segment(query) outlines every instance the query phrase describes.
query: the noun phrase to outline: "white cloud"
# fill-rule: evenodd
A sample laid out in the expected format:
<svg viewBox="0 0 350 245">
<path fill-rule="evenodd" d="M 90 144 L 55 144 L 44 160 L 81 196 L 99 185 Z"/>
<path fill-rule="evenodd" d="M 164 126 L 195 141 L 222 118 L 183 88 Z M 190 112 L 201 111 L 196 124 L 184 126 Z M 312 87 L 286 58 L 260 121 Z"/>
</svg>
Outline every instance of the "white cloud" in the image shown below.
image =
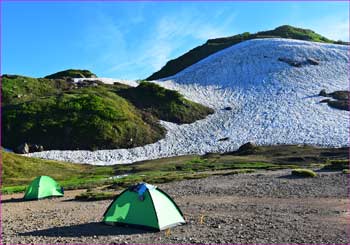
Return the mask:
<svg viewBox="0 0 350 245">
<path fill-rule="evenodd" d="M 206 41 L 207 39 L 225 36 L 230 34 L 230 27 L 236 15 L 232 12 L 229 17 L 223 18 L 223 12 L 225 11 L 217 12 L 211 19 L 207 19 L 207 14 L 193 9 L 184 9 L 181 13 L 177 12 L 176 15 L 168 15 L 161 17 L 155 28 L 155 32 L 152 36 L 145 44 L 146 54 L 149 57 L 150 63 L 154 70 L 157 70 L 164 66 L 167 61 L 172 58 L 171 55 L 174 51 L 186 43 L 189 38 L 196 39 L 200 42 Z"/>
<path fill-rule="evenodd" d="M 182 11 L 170 14 L 159 15 L 155 21 L 148 27 L 147 31 L 139 36 L 135 35 L 134 42 L 137 39 L 141 41 L 132 43 L 127 38 L 128 33 L 131 32 L 133 27 L 126 28 L 126 23 L 121 22 L 113 18 L 102 11 L 98 11 L 95 15 L 93 24 L 89 26 L 88 32 L 85 38 L 86 48 L 92 50 L 96 55 L 96 65 L 102 69 L 102 73 L 106 75 L 114 76 L 119 73 L 124 75 L 129 73 L 129 78 L 135 78 L 135 74 L 148 73 L 140 76 L 147 76 L 164 66 L 167 61 L 181 54 L 181 52 L 186 52 L 191 48 L 197 45 L 192 41 L 196 39 L 198 44 L 204 43 L 207 39 L 225 36 L 232 34 L 232 24 L 236 16 L 232 11 L 222 10 L 212 14 L 209 20 L 206 13 L 194 8 L 183 8 Z M 135 26 L 143 21 L 142 9 L 135 16 L 133 23 Z M 102 53 L 95 53 L 97 49 Z M 189 41 L 192 46 L 189 47 Z"/>
<path fill-rule="evenodd" d="M 328 38 L 335 40 L 349 41 L 349 16 L 337 16 L 331 15 L 333 16 L 325 16 L 321 19 L 314 20 L 309 22 L 308 26 L 304 26 L 315 31 L 316 32 Z M 303 26 L 303 22 L 299 24 L 302 24 L 299 26 Z"/>
</svg>

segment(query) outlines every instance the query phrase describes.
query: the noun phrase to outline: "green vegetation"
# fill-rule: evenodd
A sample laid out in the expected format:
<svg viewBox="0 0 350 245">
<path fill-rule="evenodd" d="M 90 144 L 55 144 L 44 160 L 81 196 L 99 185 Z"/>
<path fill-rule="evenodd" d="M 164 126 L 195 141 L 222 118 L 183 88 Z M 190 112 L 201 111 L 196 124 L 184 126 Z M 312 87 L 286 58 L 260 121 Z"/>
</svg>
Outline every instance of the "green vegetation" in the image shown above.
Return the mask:
<svg viewBox="0 0 350 245">
<path fill-rule="evenodd" d="M 137 107 L 150 113 L 155 115 L 159 118 L 163 120 L 172 122 L 177 123 L 191 123 L 197 120 L 205 118 L 209 114 L 215 113 L 213 112 L 215 111 L 211 109 L 194 102 L 185 99 L 181 94 L 176 91 L 166 89 L 156 84 L 147 82 L 141 82 L 140 85 L 134 88 L 130 88 L 123 90 L 121 90 L 119 94 L 133 103 Z"/>
<path fill-rule="evenodd" d="M 164 131 L 155 119 L 148 117 L 148 124 L 145 123 L 140 112 L 124 99 L 112 92 L 99 88 L 85 88 L 76 93 L 65 93 L 58 96 L 53 96 L 42 98 L 29 102 L 3 108 L 3 126 L 4 146 L 10 148 L 14 148 L 21 144 L 26 139 L 32 143 L 43 145 L 45 149 L 86 149 L 90 150 L 139 146 L 159 140 L 164 136 Z"/>
<path fill-rule="evenodd" d="M 75 78 L 94 78 L 97 76 L 88 70 L 70 69 L 67 70 L 61 71 L 47 76 L 44 78 L 53 79 L 58 79 Z"/>
<path fill-rule="evenodd" d="M 95 191 L 87 190 L 87 191 L 80 194 L 75 197 L 76 200 L 81 201 L 90 201 L 105 200 L 114 199 L 116 195 L 116 193 L 112 192 L 107 192 Z"/>
<path fill-rule="evenodd" d="M 159 118 L 173 122 L 184 123 L 193 122 L 213 112 L 211 109 L 185 99 L 175 91 L 165 89 L 157 85 L 149 83 L 142 83 L 138 88 L 130 88 L 126 85 L 116 84 L 112 85 L 100 84 L 96 86 L 88 86 L 75 89 L 73 83 L 62 79 L 41 79 L 18 76 L 3 75 L 2 99 L 3 121 L 2 133 L 4 137 L 3 146 L 9 148 L 14 149 L 25 142 L 32 144 L 42 145 L 45 150 L 58 149 L 80 149 L 89 150 L 136 147 L 155 142 L 164 137 L 165 131 L 159 123 Z"/>
<path fill-rule="evenodd" d="M 350 174 L 350 169 L 343 169 L 342 172 L 344 174 Z"/>
<path fill-rule="evenodd" d="M 293 176 L 302 177 L 315 177 L 318 175 L 315 172 L 309 169 L 295 169 L 294 170 L 293 169 L 291 173 Z"/>
<path fill-rule="evenodd" d="M 126 164 L 110 166 L 99 166 L 76 164 L 25 157 L 13 153 L 3 152 L 2 176 L 3 180 L 2 193 L 11 193 L 24 191 L 26 187 L 36 176 L 43 175 L 48 175 L 56 179 L 65 190 L 72 189 L 92 188 L 101 187 L 105 189 L 119 190 L 138 182 L 147 182 L 151 184 L 158 184 L 187 179 L 205 178 L 212 175 L 228 175 L 244 173 L 250 173 L 259 170 L 296 169 L 320 166 L 325 163 L 342 164 L 346 164 L 349 160 L 345 160 L 348 156 L 348 148 L 316 148 L 309 146 L 283 145 L 275 146 L 259 146 L 259 151 L 244 155 L 237 154 L 233 152 L 225 154 L 207 154 L 202 156 L 194 155 L 190 155 L 151 160 L 139 162 L 132 164 Z"/>
<path fill-rule="evenodd" d="M 334 41 L 326 38 L 316 33 L 311 30 L 293 27 L 288 25 L 284 25 L 277 28 L 273 30 L 260 32 L 253 34 L 247 32 L 240 34 L 228 37 L 213 39 L 208 40 L 206 43 L 191 50 L 179 57 L 166 63 L 166 65 L 146 79 L 149 80 L 155 80 L 166 77 L 171 76 L 201 60 L 216 52 L 231 46 L 247 40 L 259 38 L 286 38 L 310 41 L 319 42 L 332 43 L 343 44 L 347 44 L 340 41 Z"/>
<path fill-rule="evenodd" d="M 329 160 L 331 161 L 327 161 L 325 167 L 324 165 L 323 170 L 330 170 L 337 171 L 341 171 L 345 169 L 349 169 L 349 160 Z"/>
<path fill-rule="evenodd" d="M 2 85 L 1 89 L 2 97 L 2 106 L 12 105 L 25 102 L 34 100 L 38 98 L 46 96 L 57 95 L 69 87 L 67 81 L 59 79 L 55 80 L 51 79 L 38 78 L 34 78 L 16 75 L 2 75 Z"/>
<path fill-rule="evenodd" d="M 89 185 L 102 184 L 106 178 L 113 175 L 114 171 L 113 167 L 107 166 L 96 166 L 55 161 L 45 160 L 26 157 L 15 154 L 2 151 L 2 193 L 11 193 L 24 191 L 26 187 L 36 176 L 47 175 L 54 178 L 56 180 L 66 189 L 72 189 L 76 188 L 89 187 Z"/>
</svg>

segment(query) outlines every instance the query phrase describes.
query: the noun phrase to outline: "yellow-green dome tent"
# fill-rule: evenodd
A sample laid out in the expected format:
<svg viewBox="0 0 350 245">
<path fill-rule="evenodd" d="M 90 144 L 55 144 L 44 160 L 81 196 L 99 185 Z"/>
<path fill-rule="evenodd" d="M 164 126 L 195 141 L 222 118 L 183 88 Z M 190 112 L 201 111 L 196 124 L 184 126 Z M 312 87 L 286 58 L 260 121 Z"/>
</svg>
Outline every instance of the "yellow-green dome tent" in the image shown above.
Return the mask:
<svg viewBox="0 0 350 245">
<path fill-rule="evenodd" d="M 40 176 L 36 178 L 35 178 L 27 188 L 24 197 L 25 200 L 32 200 L 45 198 L 52 197 L 60 197 L 64 195 L 63 190 L 56 181 L 52 178 L 48 176 Z"/>
<path fill-rule="evenodd" d="M 107 224 L 115 225 L 127 225 L 156 230 L 162 230 L 185 223 L 182 212 L 175 203 L 165 192 L 154 186 L 144 183 L 140 183 L 127 189 L 117 196 L 107 209 L 104 215 L 103 221 Z"/>
</svg>

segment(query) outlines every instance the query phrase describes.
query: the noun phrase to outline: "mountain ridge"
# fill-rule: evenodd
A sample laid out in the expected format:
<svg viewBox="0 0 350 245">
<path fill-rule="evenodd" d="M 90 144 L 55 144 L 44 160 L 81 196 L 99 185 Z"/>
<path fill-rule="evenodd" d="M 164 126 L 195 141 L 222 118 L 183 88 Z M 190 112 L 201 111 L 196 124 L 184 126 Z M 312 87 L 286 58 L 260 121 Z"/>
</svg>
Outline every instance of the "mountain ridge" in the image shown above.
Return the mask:
<svg viewBox="0 0 350 245">
<path fill-rule="evenodd" d="M 160 70 L 155 72 L 150 76 L 145 79 L 148 80 L 157 80 L 174 75 L 179 72 L 205 58 L 219 51 L 244 41 L 259 38 L 288 38 L 293 39 L 320 42 L 340 44 L 349 44 L 341 41 L 335 41 L 322 36 L 311 30 L 307 29 L 299 28 L 288 25 L 283 25 L 271 30 L 258 32 L 253 34 L 246 32 L 232 36 L 212 39 L 207 40 L 207 42 L 190 50 L 184 54 L 178 57 L 167 62 Z"/>
</svg>

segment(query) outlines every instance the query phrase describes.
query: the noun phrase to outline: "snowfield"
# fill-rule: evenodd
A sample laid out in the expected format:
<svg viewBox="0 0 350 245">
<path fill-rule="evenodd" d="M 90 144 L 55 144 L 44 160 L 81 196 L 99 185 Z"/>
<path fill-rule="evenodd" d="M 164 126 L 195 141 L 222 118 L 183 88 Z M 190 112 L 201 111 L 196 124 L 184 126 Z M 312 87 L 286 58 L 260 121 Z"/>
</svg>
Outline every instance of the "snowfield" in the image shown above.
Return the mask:
<svg viewBox="0 0 350 245">
<path fill-rule="evenodd" d="M 307 144 L 324 147 L 340 147 L 349 145 L 349 112 L 330 108 L 327 104 L 318 102 L 326 98 L 318 96 L 321 89 L 331 92 L 338 90 L 349 90 L 349 50 L 348 46 L 316 43 L 312 42 L 283 39 L 256 39 L 243 42 L 223 50 L 208 57 L 169 78 L 153 82 L 170 89 L 175 89 L 189 99 L 213 108 L 217 111 L 205 119 L 191 124 L 182 125 L 161 121 L 162 125 L 167 129 L 166 138 L 157 142 L 141 147 L 126 149 L 90 151 L 50 151 L 33 153 L 28 155 L 35 157 L 90 164 L 103 165 L 130 163 L 142 160 L 195 153 L 202 154 L 209 152 L 225 152 L 235 150 L 241 145 L 249 141 L 260 145 L 283 144 Z M 281 58 L 304 62 L 309 58 L 319 61 L 319 65 L 305 64 L 301 67 L 294 67 L 284 62 L 277 60 Z M 233 110 L 223 110 L 230 106 Z M 228 140 L 219 140 L 228 137 Z"/>
<path fill-rule="evenodd" d="M 76 83 L 83 80 L 88 80 L 92 81 L 97 80 L 101 81 L 106 84 L 110 84 L 112 85 L 116 82 L 122 84 L 128 85 L 129 86 L 134 87 L 138 86 L 138 83 L 136 81 L 130 80 L 120 79 L 106 78 L 102 78 L 98 77 L 100 78 L 77 78 L 73 79 L 75 83 Z"/>
</svg>

